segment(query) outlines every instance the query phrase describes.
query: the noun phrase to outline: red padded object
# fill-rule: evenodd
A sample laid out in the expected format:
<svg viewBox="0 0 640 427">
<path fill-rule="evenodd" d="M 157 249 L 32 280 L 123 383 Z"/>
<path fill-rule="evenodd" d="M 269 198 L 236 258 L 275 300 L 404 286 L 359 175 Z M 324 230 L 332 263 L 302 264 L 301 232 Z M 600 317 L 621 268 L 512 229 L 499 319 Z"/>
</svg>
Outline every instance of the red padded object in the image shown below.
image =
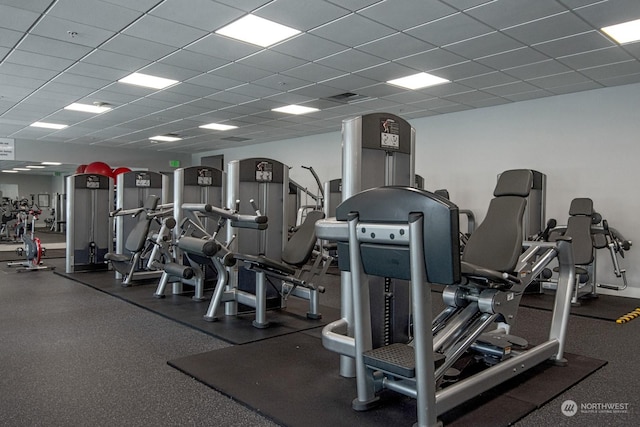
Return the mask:
<svg viewBox="0 0 640 427">
<path fill-rule="evenodd" d="M 82 164 L 78 166 L 75 172 L 77 174 L 85 173 L 84 172 L 87 166 L 86 164 Z"/>
<path fill-rule="evenodd" d="M 83 173 L 90 174 L 95 174 L 107 176 L 113 178 L 113 173 L 111 167 L 107 164 L 103 162 L 93 162 L 88 164 Z"/>
<path fill-rule="evenodd" d="M 115 177 L 122 173 L 130 172 L 131 170 L 130 168 L 126 167 L 120 167 L 113 169 L 113 173 L 112 171 L 113 177 Z"/>
</svg>

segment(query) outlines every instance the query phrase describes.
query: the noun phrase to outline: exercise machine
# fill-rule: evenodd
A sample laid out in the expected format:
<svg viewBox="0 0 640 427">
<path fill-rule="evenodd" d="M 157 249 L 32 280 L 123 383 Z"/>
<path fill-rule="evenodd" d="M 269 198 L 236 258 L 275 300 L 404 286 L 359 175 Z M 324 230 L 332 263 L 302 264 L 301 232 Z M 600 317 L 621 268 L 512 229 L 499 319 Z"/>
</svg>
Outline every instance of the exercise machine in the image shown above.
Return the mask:
<svg viewBox="0 0 640 427">
<path fill-rule="evenodd" d="M 363 190 L 383 186 L 399 185 L 410 187 L 415 184 L 415 130 L 405 119 L 389 113 L 373 113 L 342 121 L 342 171 L 341 192 L 343 202 Z M 372 313 L 373 335 L 376 343 L 389 342 L 392 336 L 406 336 L 406 326 L 411 320 L 407 317 L 400 317 L 410 303 L 408 281 L 390 281 L 383 277 L 377 277 L 372 284 L 371 293 L 376 308 Z M 341 317 L 346 325 L 353 325 L 353 305 L 351 276 L 341 270 Z M 340 375 L 347 377 L 355 376 L 355 366 L 352 359 L 341 355 L 340 360 Z M 338 259 L 347 255 L 338 251 Z"/>
<path fill-rule="evenodd" d="M 318 237 L 338 241 L 340 269 L 351 277 L 354 314 L 354 323 L 347 325 L 343 318 L 323 328 L 323 346 L 355 361 L 357 393 L 351 407 L 361 412 L 379 405 L 379 392 L 386 389 L 417 399 L 417 426 L 438 426 L 438 416 L 487 390 L 547 361 L 560 365 L 565 365 L 564 352 L 572 289 L 575 274 L 570 240 L 559 240 L 555 243 L 523 241 L 523 218 L 527 197 L 532 185 L 532 176 L 529 170 L 505 171 L 499 179 L 485 219 L 471 236 L 464 253 L 460 256 L 458 214 L 457 207 L 446 199 L 432 193 L 404 187 L 382 187 L 360 192 L 338 206 L 336 219 L 319 221 L 316 227 Z M 370 286 L 373 276 L 410 281 L 411 317 L 407 340 L 396 340 L 388 345 L 376 345 L 372 336 Z M 524 290 L 554 258 L 559 262 L 559 284 L 547 340 L 531 348 L 524 339 L 510 334 L 516 320 L 518 306 Z M 431 318 L 432 284 L 445 285 L 443 297 L 446 307 L 436 318 Z M 346 332 L 353 328 L 353 337 Z"/>
<path fill-rule="evenodd" d="M 42 258 L 45 254 L 45 250 L 39 238 L 35 236 L 35 228 L 36 222 L 41 211 L 36 205 L 32 205 L 29 210 L 23 212 L 21 223 L 19 226 L 20 230 L 20 237 L 24 244 L 24 248 L 17 248 L 16 253 L 20 256 L 25 256 L 26 260 L 18 262 L 10 262 L 6 265 L 10 267 L 18 266 L 23 267 L 17 270 L 19 272 L 49 269 L 51 268 L 42 264 Z M 29 217 L 31 218 L 30 225 L 30 230 L 25 226 Z"/>
<path fill-rule="evenodd" d="M 113 224 L 110 214 L 112 210 L 114 199 L 114 192 L 112 179 L 103 175 L 82 173 L 66 177 L 66 273 L 71 273 L 85 271 L 102 271 L 107 270 L 109 266 L 105 261 L 105 255 L 113 250 L 112 228 Z"/>
</svg>

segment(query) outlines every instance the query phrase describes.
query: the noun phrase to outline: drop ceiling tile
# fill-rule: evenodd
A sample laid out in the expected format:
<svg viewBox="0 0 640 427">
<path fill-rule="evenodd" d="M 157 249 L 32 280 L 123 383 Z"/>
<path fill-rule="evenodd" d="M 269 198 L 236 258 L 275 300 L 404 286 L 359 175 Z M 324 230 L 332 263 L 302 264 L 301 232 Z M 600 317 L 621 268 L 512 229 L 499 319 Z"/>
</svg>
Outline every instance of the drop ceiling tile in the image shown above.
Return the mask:
<svg viewBox="0 0 640 427">
<path fill-rule="evenodd" d="M 555 95 L 553 93 L 542 89 L 538 89 L 530 92 L 524 92 L 519 94 L 509 95 L 504 95 L 504 97 L 514 102 L 531 100 Z"/>
<path fill-rule="evenodd" d="M 136 57 L 149 60 L 154 61 L 176 50 L 175 47 L 138 38 L 123 34 L 119 34 L 102 45 L 99 49 L 122 54 L 127 55 L 135 52 Z"/>
<path fill-rule="evenodd" d="M 211 34 L 185 47 L 188 50 L 207 55 L 214 53 L 216 57 L 231 61 L 235 61 L 244 57 L 262 50 L 260 47 L 221 36 L 215 34 Z"/>
<path fill-rule="evenodd" d="M 421 71 L 428 71 L 441 68 L 455 64 L 466 62 L 468 61 L 466 59 L 448 51 L 440 48 L 438 48 L 426 52 L 397 60 L 396 62 Z"/>
<path fill-rule="evenodd" d="M 345 50 L 345 46 L 308 33 L 303 33 L 295 37 L 272 47 L 269 50 L 280 52 L 294 57 L 310 61 L 314 61 Z"/>
<path fill-rule="evenodd" d="M 252 83 L 263 86 L 280 91 L 287 91 L 295 89 L 300 87 L 307 86 L 311 83 L 308 81 L 281 74 L 273 74 L 269 76 L 258 80 Z"/>
<path fill-rule="evenodd" d="M 538 88 L 530 84 L 520 81 L 510 83 L 493 87 L 484 88 L 483 91 L 497 96 L 503 97 L 515 95 L 521 93 L 530 92 L 538 90 Z"/>
<path fill-rule="evenodd" d="M 130 0 L 104 0 L 105 2 L 135 10 L 143 12 L 146 12 L 152 9 L 158 4 L 158 0 L 137 0 L 134 2 Z"/>
<path fill-rule="evenodd" d="M 612 47 L 608 48 L 602 49 L 559 58 L 557 60 L 573 69 L 580 69 L 599 66 L 606 64 L 611 64 L 634 60 L 635 59 L 618 47 Z"/>
<path fill-rule="evenodd" d="M 299 104 L 304 103 L 310 101 L 314 99 L 313 97 L 306 96 L 289 92 L 285 92 L 287 93 L 282 93 L 268 97 L 266 100 L 271 101 L 275 104 L 282 104 L 278 106 L 294 104 Z"/>
<path fill-rule="evenodd" d="M 379 57 L 393 60 L 424 52 L 433 49 L 435 46 L 415 38 L 402 33 L 396 33 L 389 36 L 358 46 L 357 49 Z"/>
<path fill-rule="evenodd" d="M 543 89 L 547 89 L 548 90 L 562 86 L 574 85 L 576 84 L 588 82 L 589 78 L 578 72 L 571 71 L 569 72 L 563 73 L 549 76 L 532 79 L 529 82 L 534 85 Z"/>
<path fill-rule="evenodd" d="M 188 83 L 183 82 L 167 89 L 167 91 L 185 96 L 199 98 L 211 95 L 218 92 L 220 90 L 213 88 L 209 88 L 199 85 Z"/>
<path fill-rule="evenodd" d="M 347 10 L 327 2 L 319 2 L 315 0 L 278 0 L 268 4 L 253 13 L 256 15 L 296 29 L 302 31 L 307 31 L 326 23 L 344 16 L 349 13 Z M 304 13 L 299 12 L 304 11 Z"/>
<path fill-rule="evenodd" d="M 207 35 L 206 31 L 194 28 L 164 19 L 159 18 L 150 15 L 146 15 L 124 30 L 123 34 L 176 47 L 182 47 L 191 43 Z"/>
<path fill-rule="evenodd" d="M 562 73 L 570 71 L 570 68 L 553 59 L 542 61 L 542 62 L 525 65 L 504 70 L 503 71 L 517 78 L 524 80 Z"/>
<path fill-rule="evenodd" d="M 632 43 L 628 44 L 625 44 L 623 47 L 624 50 L 629 53 L 637 59 L 640 59 L 640 43 Z"/>
<path fill-rule="evenodd" d="M 78 99 L 75 95 L 69 94 L 64 94 L 46 91 L 41 89 L 35 92 L 25 100 L 20 103 L 20 106 L 27 108 L 32 108 L 39 105 L 55 108 L 55 109 L 62 108 Z"/>
<path fill-rule="evenodd" d="M 474 108 L 472 107 L 467 105 L 461 104 L 455 104 L 455 105 L 448 107 L 436 108 L 432 110 L 441 114 L 445 114 L 459 112 L 468 110 Z"/>
<path fill-rule="evenodd" d="M 216 69 L 210 72 L 211 74 L 244 82 L 252 82 L 273 74 L 267 71 L 245 65 L 239 62 L 235 62 Z"/>
<path fill-rule="evenodd" d="M 381 65 L 358 71 L 356 74 L 368 78 L 382 82 L 415 74 L 416 70 L 394 62 L 389 62 Z"/>
<path fill-rule="evenodd" d="M 578 17 L 570 12 L 565 12 L 553 16 L 506 29 L 502 32 L 526 44 L 531 45 L 586 32 L 592 30 L 590 26 Z"/>
<path fill-rule="evenodd" d="M 455 83 L 447 83 L 443 84 L 425 88 L 420 90 L 419 91 L 430 97 L 441 97 L 450 96 L 461 93 L 468 92 L 469 88 L 463 85 Z"/>
<path fill-rule="evenodd" d="M 224 4 L 243 10 L 243 11 L 250 12 L 266 4 L 271 2 L 273 0 L 244 0 L 240 2 L 237 0 L 216 0 L 216 2 Z"/>
<path fill-rule="evenodd" d="M 47 14 L 54 16 L 87 25 L 114 31 L 119 31 L 141 16 L 141 12 L 96 0 L 65 0 L 56 2 Z"/>
<path fill-rule="evenodd" d="M 491 72 L 495 70 L 473 61 L 467 61 L 467 62 L 456 64 L 430 71 L 430 73 L 442 78 L 444 78 L 453 81 Z"/>
<path fill-rule="evenodd" d="M 614 86 L 630 84 L 635 84 L 640 82 L 640 73 L 636 74 L 632 74 L 628 75 L 611 77 L 612 78 L 599 79 L 598 82 L 603 85 L 610 87 L 610 86 Z"/>
<path fill-rule="evenodd" d="M 20 49 L 26 51 L 39 54 L 48 55 L 65 59 L 76 60 L 81 58 L 91 51 L 90 47 L 80 45 L 56 40 L 34 35 L 27 35 L 20 44 Z"/>
<path fill-rule="evenodd" d="M 442 108 L 451 107 L 457 104 L 447 99 L 439 98 L 429 98 L 412 104 L 411 105 L 415 108 L 420 108 L 426 110 L 430 110 L 438 108 Z"/>
<path fill-rule="evenodd" d="M 60 71 L 65 69 L 74 63 L 74 61 L 62 58 L 57 58 L 52 56 L 19 50 L 13 50 L 5 60 L 5 62 L 46 69 Z"/>
<path fill-rule="evenodd" d="M 129 71 L 116 69 L 108 67 L 100 66 L 81 61 L 76 63 L 65 71 L 76 76 L 82 76 L 99 78 L 104 80 L 113 81 L 119 80 L 129 74 Z"/>
<path fill-rule="evenodd" d="M 5 5 L 27 10 L 39 13 L 43 12 L 52 4 L 51 0 L 2 0 L 2 4 Z"/>
<path fill-rule="evenodd" d="M 318 63 L 309 63 L 286 71 L 281 74 L 294 77 L 304 80 L 306 80 L 310 83 L 315 82 L 319 82 L 337 77 L 346 74 L 342 71 L 322 65 Z"/>
<path fill-rule="evenodd" d="M 33 67 L 16 64 L 8 62 L 2 62 L 0 65 L 0 74 L 18 76 L 25 78 L 31 78 L 44 81 L 51 79 L 58 74 L 58 70 L 52 70 Z"/>
<path fill-rule="evenodd" d="M 214 31 L 246 14 L 240 10 L 222 4 L 218 2 L 213 2 L 209 0 L 166 0 L 150 12 L 150 15 L 172 21 L 209 32 Z"/>
<path fill-rule="evenodd" d="M 437 0 L 388 0 L 376 4 L 361 11 L 359 13 L 373 20 L 401 31 L 435 20 L 454 13 L 456 10 L 449 6 Z"/>
<path fill-rule="evenodd" d="M 242 94 L 226 91 L 222 91 L 207 97 L 215 100 L 225 102 L 231 104 L 232 106 L 255 100 L 255 97 L 243 95 Z"/>
<path fill-rule="evenodd" d="M 395 31 L 357 14 L 351 14 L 311 31 L 312 34 L 316 35 L 347 46 L 356 46 L 394 33 Z"/>
<path fill-rule="evenodd" d="M 617 76 L 622 76 L 640 73 L 640 62 L 633 60 L 618 63 L 599 66 L 581 70 L 580 72 L 591 79 L 597 80 L 611 78 Z"/>
<path fill-rule="evenodd" d="M 168 90 L 163 90 L 157 91 L 145 97 L 146 99 L 163 101 L 171 103 L 172 105 L 176 105 L 190 102 L 194 100 L 193 96 L 187 95 L 172 91 L 167 89 Z"/>
<path fill-rule="evenodd" d="M 182 67 L 167 64 L 158 62 L 155 62 L 138 70 L 139 72 L 156 76 L 182 81 L 187 80 L 201 74 L 201 72 Z"/>
<path fill-rule="evenodd" d="M 570 55 L 608 47 L 616 45 L 598 31 L 591 31 L 579 34 L 534 45 L 535 49 L 552 57 L 557 57 Z"/>
<path fill-rule="evenodd" d="M 417 102 L 423 101 L 426 99 L 425 94 L 417 91 L 405 91 L 399 93 L 385 96 L 384 98 L 403 104 L 411 104 Z"/>
<path fill-rule="evenodd" d="M 476 59 L 477 62 L 497 70 L 501 70 L 539 62 L 549 59 L 549 57 L 529 47 L 524 47 L 509 51 Z"/>
<path fill-rule="evenodd" d="M 507 51 L 519 48 L 524 47 L 521 43 L 498 32 L 493 32 L 476 37 L 467 40 L 445 46 L 447 50 L 459 55 L 468 59 L 474 59 Z"/>
<path fill-rule="evenodd" d="M 160 64 L 164 64 L 186 68 L 204 73 L 220 67 L 229 63 L 228 60 L 223 59 L 186 50 L 181 49 L 170 54 L 159 61 Z"/>
<path fill-rule="evenodd" d="M 264 50 L 237 61 L 240 63 L 248 66 L 270 71 L 274 73 L 278 73 L 301 65 L 305 63 L 304 60 L 296 58 L 295 57 L 270 50 Z"/>
<path fill-rule="evenodd" d="M 25 32 L 37 21 L 41 14 L 27 10 L 6 5 L 0 4 L 0 27 L 18 31 Z"/>
<path fill-rule="evenodd" d="M 21 39 L 23 34 L 22 32 L 9 29 L 5 28 L 0 28 L 0 46 L 2 47 L 13 48 L 17 42 Z M 0 57 L 4 57 L 4 55 L 0 56 Z"/>
<path fill-rule="evenodd" d="M 358 95 L 373 97 L 386 97 L 406 91 L 406 89 L 384 83 L 378 83 L 378 84 L 358 89 Z"/>
<path fill-rule="evenodd" d="M 497 97 L 492 97 L 490 98 L 481 99 L 475 100 L 471 100 L 465 104 L 475 108 L 482 108 L 496 106 L 513 102 L 505 98 Z"/>
<path fill-rule="evenodd" d="M 479 22 L 465 14 L 461 13 L 456 13 L 443 18 L 405 31 L 406 33 L 439 47 L 464 40 L 484 34 L 492 32 L 492 28 Z"/>
<path fill-rule="evenodd" d="M 633 0 L 611 0 L 611 1 L 596 3 L 583 8 L 576 10 L 576 13 L 596 28 L 601 28 L 607 26 L 624 22 L 631 20 L 640 19 L 640 2 Z"/>
<path fill-rule="evenodd" d="M 518 79 L 501 72 L 496 71 L 481 75 L 478 75 L 470 78 L 462 79 L 456 81 L 461 84 L 472 88 L 479 89 L 511 83 L 516 82 Z"/>
<path fill-rule="evenodd" d="M 271 96 L 281 92 L 278 90 L 254 84 L 247 83 L 243 85 L 237 86 L 229 90 L 229 91 L 241 94 L 258 98 L 263 98 Z"/>
<path fill-rule="evenodd" d="M 332 96 L 336 94 L 336 88 L 329 86 L 321 84 L 314 84 L 305 87 L 296 89 L 290 92 L 292 93 L 313 98 L 326 98 Z"/>
<path fill-rule="evenodd" d="M 28 95 L 33 92 L 33 88 L 27 88 L 19 87 L 11 85 L 6 85 L 1 83 L 3 81 L 0 81 L 0 92 L 3 96 L 2 100 L 7 100 L 15 102 L 18 102 Z"/>
<path fill-rule="evenodd" d="M 349 49 L 315 62 L 323 65 L 347 72 L 354 72 L 363 69 L 382 64 L 387 61 L 379 57 L 353 49 Z"/>
<path fill-rule="evenodd" d="M 213 111 L 230 106 L 232 104 L 209 98 L 201 98 L 188 103 L 188 105 L 193 105 L 197 107 L 203 108 L 209 112 Z"/>
<path fill-rule="evenodd" d="M 101 49 L 97 49 L 90 53 L 90 54 L 83 58 L 81 62 L 99 66 L 113 68 L 130 72 L 136 71 L 150 63 L 150 59 L 144 59 Z"/>
<path fill-rule="evenodd" d="M 92 77 L 88 76 L 76 75 L 69 73 L 65 73 L 59 75 L 50 81 L 53 83 L 59 83 L 81 87 L 91 88 L 95 90 L 100 89 L 112 83 L 112 81 L 104 79 Z"/>
<path fill-rule="evenodd" d="M 497 29 L 502 29 L 532 21 L 565 11 L 567 9 L 555 0 L 537 0 L 533 2 L 529 0 L 497 0 L 482 5 L 467 11 L 466 13 L 475 18 Z"/>
<path fill-rule="evenodd" d="M 117 107 L 132 102 L 139 98 L 136 96 L 123 94 L 123 93 L 112 92 L 107 88 L 96 91 L 86 98 L 82 98 L 77 101 L 79 102 L 86 103 L 101 102 L 105 102 Z"/>
<path fill-rule="evenodd" d="M 46 79 L 40 80 L 24 76 L 3 74 L 1 80 L 3 85 L 20 87 L 27 88 L 34 90 L 40 87 L 46 83 Z"/>
<path fill-rule="evenodd" d="M 30 34 L 32 34 L 48 38 L 91 47 L 97 47 L 116 34 L 114 31 L 110 31 L 51 16 L 45 16 L 31 29 Z M 76 33 L 74 36 L 70 32 Z"/>
<path fill-rule="evenodd" d="M 572 93 L 589 90 L 599 89 L 603 87 L 601 84 L 593 81 L 586 81 L 588 82 L 576 83 L 578 84 L 556 87 L 548 90 L 556 94 L 567 94 Z"/>
<path fill-rule="evenodd" d="M 348 74 L 339 77 L 330 79 L 322 82 L 323 84 L 347 91 L 351 92 L 355 90 L 377 84 L 375 80 L 366 78 L 355 74 Z"/>
<path fill-rule="evenodd" d="M 574 9 L 572 8 L 577 8 L 593 4 L 602 2 L 604 0 L 563 0 L 563 3 L 568 7 Z"/>
<path fill-rule="evenodd" d="M 245 83 L 241 81 L 224 77 L 211 73 L 206 74 L 202 74 L 190 79 L 186 80 L 185 82 L 197 85 L 215 89 L 220 90 L 225 90 Z"/>
</svg>

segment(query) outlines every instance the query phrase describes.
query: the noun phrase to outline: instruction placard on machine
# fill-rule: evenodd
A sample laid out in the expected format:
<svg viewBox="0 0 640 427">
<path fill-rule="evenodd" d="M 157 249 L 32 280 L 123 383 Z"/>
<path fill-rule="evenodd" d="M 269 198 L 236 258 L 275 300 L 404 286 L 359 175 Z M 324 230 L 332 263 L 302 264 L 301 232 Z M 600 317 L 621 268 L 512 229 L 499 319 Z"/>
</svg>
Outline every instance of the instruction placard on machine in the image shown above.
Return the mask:
<svg viewBox="0 0 640 427">
<path fill-rule="evenodd" d="M 399 124 L 392 119 L 381 119 L 381 147 L 386 148 L 399 149 L 400 143 L 400 128 Z"/>
<path fill-rule="evenodd" d="M 198 169 L 197 184 L 201 186 L 209 186 L 213 185 L 212 177 L 212 173 L 211 170 L 203 168 L 204 169 Z"/>
<path fill-rule="evenodd" d="M 135 186 L 138 187 L 150 187 L 151 185 L 151 181 L 150 177 L 148 173 L 139 173 L 137 174 L 136 175 Z"/>
<path fill-rule="evenodd" d="M 86 181 L 86 188 L 91 189 L 99 189 L 100 187 L 100 177 L 95 175 L 88 175 Z"/>
<path fill-rule="evenodd" d="M 273 179 L 273 164 L 265 161 L 261 161 L 256 164 L 255 178 L 257 182 L 271 182 Z"/>
</svg>

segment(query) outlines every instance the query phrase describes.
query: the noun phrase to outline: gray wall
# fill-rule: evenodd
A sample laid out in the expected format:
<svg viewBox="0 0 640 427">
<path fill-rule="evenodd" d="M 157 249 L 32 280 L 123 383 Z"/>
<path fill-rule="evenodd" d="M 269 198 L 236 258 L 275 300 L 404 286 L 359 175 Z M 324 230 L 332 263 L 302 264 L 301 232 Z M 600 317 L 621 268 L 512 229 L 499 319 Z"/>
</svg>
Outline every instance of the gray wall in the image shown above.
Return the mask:
<svg viewBox="0 0 640 427">
<path fill-rule="evenodd" d="M 478 220 L 483 219 L 499 172 L 515 168 L 530 168 L 547 174 L 547 218 L 556 218 L 559 224 L 566 222 L 570 201 L 577 196 L 593 198 L 595 209 L 628 239 L 638 240 L 637 213 L 640 209 L 638 193 L 640 148 L 637 139 L 640 134 L 640 84 L 594 90 L 418 119 L 408 119 L 416 129 L 416 172 L 424 177 L 426 189 L 448 188 L 453 201 L 463 208 L 474 210 Z M 339 177 L 341 168 L 341 135 L 337 132 L 327 134 L 244 147 L 207 152 L 201 155 L 224 154 L 226 161 L 257 156 L 271 157 L 291 166 L 290 177 L 303 185 L 314 186 L 311 176 L 300 165 L 313 165 L 323 181 Z M 622 262 L 627 271 L 631 289 L 620 295 L 640 297 L 640 247 L 633 247 Z M 611 263 L 606 252 L 600 251 L 598 274 L 600 282 L 619 283 L 612 273 Z M 200 155 L 196 155 L 192 161 L 197 165 Z"/>
</svg>

